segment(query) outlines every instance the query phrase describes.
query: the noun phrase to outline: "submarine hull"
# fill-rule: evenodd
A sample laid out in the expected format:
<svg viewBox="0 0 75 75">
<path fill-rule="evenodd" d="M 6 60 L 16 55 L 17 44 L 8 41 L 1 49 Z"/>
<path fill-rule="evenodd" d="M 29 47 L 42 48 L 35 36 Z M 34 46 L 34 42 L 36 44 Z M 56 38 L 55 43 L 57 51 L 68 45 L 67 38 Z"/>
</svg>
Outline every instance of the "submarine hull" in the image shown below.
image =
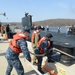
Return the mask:
<svg viewBox="0 0 75 75">
<path fill-rule="evenodd" d="M 69 35 L 62 33 L 58 33 L 49 31 L 47 32 L 48 31 L 45 31 L 41 32 L 41 34 L 42 38 L 44 36 L 48 33 L 50 33 L 54 36 L 53 37 L 51 40 L 53 41 L 53 46 L 58 49 L 64 52 L 73 56 L 75 56 L 75 36 L 71 35 Z M 67 66 L 69 66 L 73 64 L 74 59 L 72 57 L 66 56 L 66 55 L 61 53 L 60 56 L 60 61 L 59 62 Z M 57 58 L 56 57 L 56 59 L 57 59 Z"/>
</svg>

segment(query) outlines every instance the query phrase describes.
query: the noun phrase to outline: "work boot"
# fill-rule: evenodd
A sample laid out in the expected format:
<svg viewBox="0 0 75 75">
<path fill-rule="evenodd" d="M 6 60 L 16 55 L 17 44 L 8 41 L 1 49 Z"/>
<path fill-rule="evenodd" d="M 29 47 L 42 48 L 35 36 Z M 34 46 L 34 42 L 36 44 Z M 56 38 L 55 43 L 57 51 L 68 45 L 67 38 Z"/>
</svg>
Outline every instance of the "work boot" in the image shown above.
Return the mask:
<svg viewBox="0 0 75 75">
<path fill-rule="evenodd" d="M 40 70 L 37 70 L 41 73 L 44 74 L 44 71 Z"/>
<path fill-rule="evenodd" d="M 47 62 L 50 63 L 52 62 L 53 64 L 55 61 L 51 59 L 48 59 Z"/>
</svg>

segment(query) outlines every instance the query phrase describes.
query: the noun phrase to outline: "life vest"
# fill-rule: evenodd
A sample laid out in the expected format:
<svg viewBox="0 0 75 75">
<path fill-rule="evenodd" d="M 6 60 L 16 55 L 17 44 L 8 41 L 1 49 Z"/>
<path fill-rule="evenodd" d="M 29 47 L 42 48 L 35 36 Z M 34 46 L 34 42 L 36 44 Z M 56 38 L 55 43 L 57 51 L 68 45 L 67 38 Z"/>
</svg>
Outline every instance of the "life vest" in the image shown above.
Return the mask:
<svg viewBox="0 0 75 75">
<path fill-rule="evenodd" d="M 9 45 L 12 50 L 17 53 L 21 53 L 22 51 L 18 45 L 16 44 L 17 40 L 22 39 L 23 38 L 26 42 L 26 36 L 20 32 L 21 33 L 18 33 L 14 35 L 12 40 L 10 44 Z"/>
<path fill-rule="evenodd" d="M 37 44 L 37 45 L 40 49 L 40 53 L 43 54 L 44 52 L 45 51 L 41 48 L 40 47 L 41 43 L 46 40 L 46 37 L 41 38 L 40 40 Z M 50 42 L 48 40 L 48 47 L 47 45 L 48 49 L 50 46 Z"/>
<path fill-rule="evenodd" d="M 34 31 L 33 32 L 31 38 L 31 42 L 34 43 L 35 43 L 35 34 L 38 34 L 38 31 L 36 30 Z M 39 37 L 38 35 L 39 39 L 38 41 L 39 41 L 41 37 L 39 33 Z"/>
<path fill-rule="evenodd" d="M 1 30 L 1 25 L 0 27 L 0 32 Z"/>
<path fill-rule="evenodd" d="M 1 26 L 1 30 L 4 30 L 5 28 L 5 26 Z"/>
</svg>

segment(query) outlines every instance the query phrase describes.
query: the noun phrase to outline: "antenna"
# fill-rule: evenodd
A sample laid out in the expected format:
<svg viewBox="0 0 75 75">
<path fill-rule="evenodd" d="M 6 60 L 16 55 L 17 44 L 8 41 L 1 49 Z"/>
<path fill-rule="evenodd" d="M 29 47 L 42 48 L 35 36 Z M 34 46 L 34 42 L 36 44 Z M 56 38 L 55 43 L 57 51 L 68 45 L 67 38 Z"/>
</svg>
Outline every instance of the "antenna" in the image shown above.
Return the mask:
<svg viewBox="0 0 75 75">
<path fill-rule="evenodd" d="M 4 13 L 0 13 L 0 15 L 6 16 L 6 15 L 5 11 Z"/>
</svg>

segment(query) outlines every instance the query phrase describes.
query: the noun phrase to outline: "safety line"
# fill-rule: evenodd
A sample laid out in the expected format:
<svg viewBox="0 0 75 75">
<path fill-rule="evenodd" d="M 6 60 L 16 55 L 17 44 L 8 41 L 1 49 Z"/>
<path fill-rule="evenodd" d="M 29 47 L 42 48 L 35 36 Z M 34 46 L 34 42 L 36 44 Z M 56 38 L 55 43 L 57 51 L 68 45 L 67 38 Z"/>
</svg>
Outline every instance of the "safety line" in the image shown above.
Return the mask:
<svg viewBox="0 0 75 75">
<path fill-rule="evenodd" d="M 52 70 L 51 70 L 45 66 L 43 64 L 42 67 L 44 69 L 52 75 L 58 75 Z"/>
</svg>

